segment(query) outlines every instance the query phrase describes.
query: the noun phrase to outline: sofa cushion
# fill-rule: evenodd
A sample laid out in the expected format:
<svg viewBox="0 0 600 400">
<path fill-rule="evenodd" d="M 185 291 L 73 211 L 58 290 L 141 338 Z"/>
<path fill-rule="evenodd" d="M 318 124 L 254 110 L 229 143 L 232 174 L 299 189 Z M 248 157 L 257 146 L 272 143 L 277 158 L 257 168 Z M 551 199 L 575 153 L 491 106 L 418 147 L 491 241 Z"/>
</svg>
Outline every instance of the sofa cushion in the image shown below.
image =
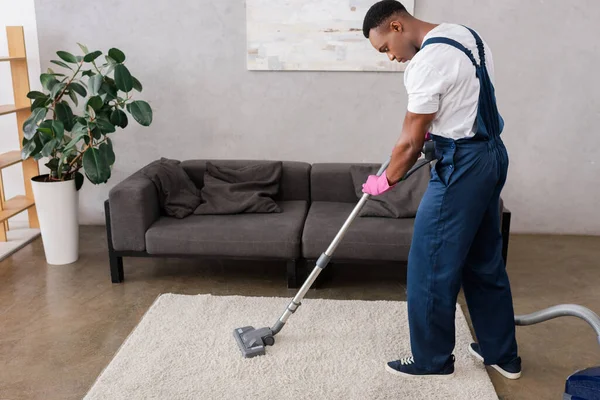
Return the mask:
<svg viewBox="0 0 600 400">
<path fill-rule="evenodd" d="M 414 219 L 410 218 L 393 219 L 387 218 L 355 218 L 333 255 L 333 259 L 352 260 L 372 260 L 407 261 L 412 238 Z M 302 239 L 302 250 L 304 258 L 315 259 L 326 250 L 354 208 L 356 204 L 341 202 L 313 202 L 308 213 Z"/>
<path fill-rule="evenodd" d="M 282 161 L 283 167 L 279 191 L 275 198 L 276 201 L 292 201 L 297 200 L 310 201 L 309 197 L 310 189 L 309 185 L 311 164 L 306 162 L 288 161 Z M 182 161 L 182 166 L 190 177 L 197 187 L 202 188 L 204 184 L 204 176 L 206 168 L 206 163 L 211 161 L 232 168 L 238 168 L 250 165 L 254 165 L 268 160 L 219 159 L 221 160 L 190 160 Z"/>
<path fill-rule="evenodd" d="M 159 203 L 161 209 L 166 215 L 177 218 L 183 218 L 193 213 L 196 208 L 201 202 L 200 190 L 195 185 L 181 166 L 179 161 L 168 159 L 164 157 L 148 165 L 140 171 L 153 182 L 157 190 Z"/>
<path fill-rule="evenodd" d="M 194 214 L 200 215 L 207 214 L 265 213 L 278 213 L 282 211 L 273 198 L 279 191 L 279 183 L 282 171 L 282 162 L 267 162 L 235 168 L 207 162 L 204 180 L 204 185 L 201 191 L 202 203 L 195 209 Z"/>
<path fill-rule="evenodd" d="M 386 192 L 377 196 L 371 196 L 359 213 L 360 217 L 414 218 L 422 198 L 427 188 L 430 177 L 430 168 L 423 166 L 405 180 L 398 183 L 393 188 Z M 352 165 L 350 170 L 357 198 L 357 200 L 363 195 L 362 186 L 366 182 L 369 175 L 375 175 L 381 167 L 362 165 Z"/>
<path fill-rule="evenodd" d="M 302 231 L 308 205 L 305 201 L 278 202 L 282 213 L 262 214 L 207 215 L 192 215 L 182 220 L 166 217 L 162 217 L 151 226 L 146 233 L 146 241 L 147 253 L 155 255 L 190 255 L 270 258 L 287 259 L 294 259 L 299 258 Z"/>
</svg>

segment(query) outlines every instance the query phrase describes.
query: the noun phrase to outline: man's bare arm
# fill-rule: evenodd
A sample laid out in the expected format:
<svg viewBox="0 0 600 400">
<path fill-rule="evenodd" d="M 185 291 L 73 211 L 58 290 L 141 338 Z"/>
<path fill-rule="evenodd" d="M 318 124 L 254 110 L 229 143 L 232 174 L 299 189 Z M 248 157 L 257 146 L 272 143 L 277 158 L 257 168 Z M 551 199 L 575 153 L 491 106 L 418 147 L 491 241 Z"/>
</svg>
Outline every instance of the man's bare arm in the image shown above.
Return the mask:
<svg viewBox="0 0 600 400">
<path fill-rule="evenodd" d="M 397 183 L 410 169 L 416 162 L 419 157 L 425 142 L 425 137 L 431 123 L 434 119 L 436 114 L 415 114 L 407 111 L 404 121 L 401 135 L 392 152 L 390 163 L 386 171 L 387 178 L 390 185 Z"/>
</svg>

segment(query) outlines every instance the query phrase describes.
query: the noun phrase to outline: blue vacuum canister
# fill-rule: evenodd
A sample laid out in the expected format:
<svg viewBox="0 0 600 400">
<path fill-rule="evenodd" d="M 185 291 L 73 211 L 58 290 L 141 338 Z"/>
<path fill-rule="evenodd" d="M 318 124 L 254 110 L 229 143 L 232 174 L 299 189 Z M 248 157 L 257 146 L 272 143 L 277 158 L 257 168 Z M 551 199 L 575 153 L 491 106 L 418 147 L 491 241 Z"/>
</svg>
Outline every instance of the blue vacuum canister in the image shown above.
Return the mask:
<svg viewBox="0 0 600 400">
<path fill-rule="evenodd" d="M 577 371 L 568 377 L 565 386 L 565 392 L 563 396 L 563 400 L 600 400 L 600 367 L 593 367 Z"/>
</svg>

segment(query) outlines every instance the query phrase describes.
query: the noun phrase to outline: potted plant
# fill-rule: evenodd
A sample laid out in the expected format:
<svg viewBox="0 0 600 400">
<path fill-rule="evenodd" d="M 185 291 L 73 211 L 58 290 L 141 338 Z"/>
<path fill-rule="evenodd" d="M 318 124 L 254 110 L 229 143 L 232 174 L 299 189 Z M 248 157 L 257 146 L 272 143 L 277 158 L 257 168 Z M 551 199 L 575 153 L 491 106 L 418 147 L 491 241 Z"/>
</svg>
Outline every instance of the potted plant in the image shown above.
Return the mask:
<svg viewBox="0 0 600 400">
<path fill-rule="evenodd" d="M 47 262 L 55 265 L 72 263 L 78 259 L 79 230 L 78 223 L 78 193 L 86 177 L 93 184 L 106 183 L 111 176 L 111 169 L 116 160 L 110 136 L 118 129 L 125 129 L 129 123 L 128 113 L 141 126 L 149 126 L 152 121 L 152 109 L 147 102 L 133 99 L 134 91 L 142 92 L 142 86 L 125 65 L 126 55 L 118 49 L 111 48 L 105 58 L 106 62 L 100 63 L 97 59 L 104 54 L 100 51 L 90 52 L 85 45 L 78 44 L 84 54 L 76 56 L 66 51 L 57 51 L 59 59 L 50 61 L 63 68 L 65 73 L 57 73 L 50 69 L 39 76 L 44 92 L 34 91 L 28 92 L 28 98 L 33 99 L 31 116 L 23 123 L 22 159 L 32 157 L 38 161 L 46 156 L 49 173 L 32 178 L 32 187 L 39 220 L 42 239 Z"/>
</svg>

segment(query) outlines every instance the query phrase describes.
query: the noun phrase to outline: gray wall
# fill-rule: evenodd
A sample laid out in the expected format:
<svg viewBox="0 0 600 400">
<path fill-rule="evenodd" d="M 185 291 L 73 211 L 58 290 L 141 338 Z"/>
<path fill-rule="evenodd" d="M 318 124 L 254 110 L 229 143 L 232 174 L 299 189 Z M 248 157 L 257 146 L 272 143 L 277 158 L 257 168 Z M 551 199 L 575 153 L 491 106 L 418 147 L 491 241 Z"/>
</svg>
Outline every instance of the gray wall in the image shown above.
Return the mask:
<svg viewBox="0 0 600 400">
<path fill-rule="evenodd" d="M 307 161 L 382 162 L 399 135 L 406 102 L 402 73 L 262 72 L 250 72 L 245 70 L 245 10 L 243 1 L 225 0 L 139 0 L 90 2 L 82 0 L 36 0 L 42 68 L 46 68 L 56 49 L 77 51 L 77 40 L 94 49 L 121 48 L 128 57 L 128 66 L 144 85 L 143 97 L 154 107 L 155 119 L 150 129 L 134 125 L 113 137 L 118 157 L 111 182 L 100 187 L 86 183 L 81 194 L 81 223 L 103 223 L 102 203 L 111 187 L 145 164 L 161 156 L 180 159 L 199 158 L 250 158 L 300 160 Z M 600 199 L 598 152 L 600 148 L 600 77 L 596 71 L 600 64 L 599 37 L 600 3 L 596 0 L 557 1 L 487 0 L 416 0 L 416 16 L 436 22 L 459 22 L 479 30 L 494 50 L 498 100 L 507 125 L 503 136 L 511 156 L 509 178 L 503 196 L 513 213 L 514 232 L 535 232 L 600 234 L 600 216 L 595 206 Z"/>
</svg>

